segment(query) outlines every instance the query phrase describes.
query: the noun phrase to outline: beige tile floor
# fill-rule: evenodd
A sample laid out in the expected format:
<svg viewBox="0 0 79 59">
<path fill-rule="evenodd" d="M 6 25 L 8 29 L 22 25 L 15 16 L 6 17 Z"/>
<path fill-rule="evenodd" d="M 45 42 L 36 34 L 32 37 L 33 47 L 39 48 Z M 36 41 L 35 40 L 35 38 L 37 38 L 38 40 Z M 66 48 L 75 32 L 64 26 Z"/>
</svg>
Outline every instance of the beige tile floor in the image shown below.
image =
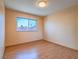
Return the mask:
<svg viewBox="0 0 79 59">
<path fill-rule="evenodd" d="M 5 52 L 4 57 L 3 59 L 77 59 L 77 51 L 70 49 L 57 45 L 53 43 L 52 43 L 42 40 L 38 41 L 37 41 L 24 44 L 14 46 L 8 47 L 7 47 Z"/>
</svg>

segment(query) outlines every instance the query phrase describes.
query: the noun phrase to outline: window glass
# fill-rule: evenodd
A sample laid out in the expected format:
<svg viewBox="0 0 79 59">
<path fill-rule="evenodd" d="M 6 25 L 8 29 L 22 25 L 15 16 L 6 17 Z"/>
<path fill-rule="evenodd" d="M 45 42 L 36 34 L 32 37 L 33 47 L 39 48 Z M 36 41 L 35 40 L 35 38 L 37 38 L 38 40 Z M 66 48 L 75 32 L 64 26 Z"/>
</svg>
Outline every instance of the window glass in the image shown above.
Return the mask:
<svg viewBox="0 0 79 59">
<path fill-rule="evenodd" d="M 16 19 L 17 27 L 17 31 L 36 31 L 37 29 L 37 21 L 32 19 L 27 18 L 23 18 L 17 17 Z"/>
<path fill-rule="evenodd" d="M 35 20 L 29 20 L 29 30 L 34 31 L 37 29 L 37 21 Z"/>
<path fill-rule="evenodd" d="M 28 19 L 22 18 L 16 18 L 17 24 L 17 31 L 27 31 L 28 29 Z"/>
</svg>

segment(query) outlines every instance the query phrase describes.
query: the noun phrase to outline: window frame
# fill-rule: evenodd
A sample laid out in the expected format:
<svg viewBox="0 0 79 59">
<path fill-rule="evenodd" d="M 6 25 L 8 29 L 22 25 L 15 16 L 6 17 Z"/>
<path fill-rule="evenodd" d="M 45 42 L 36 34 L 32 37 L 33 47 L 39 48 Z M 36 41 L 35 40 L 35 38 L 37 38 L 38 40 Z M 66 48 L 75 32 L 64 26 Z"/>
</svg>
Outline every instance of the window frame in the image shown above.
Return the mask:
<svg viewBox="0 0 79 59">
<path fill-rule="evenodd" d="M 17 21 L 16 21 L 16 31 L 19 32 L 37 32 L 38 30 L 38 26 L 38 22 L 36 18 L 32 19 L 34 18 L 30 18 L 20 17 L 16 17 L 16 20 L 17 20 L 17 18 L 28 19 L 28 28 L 27 26 L 28 30 L 24 31 L 17 31 Z M 37 29 L 35 30 L 29 30 L 29 20 L 33 20 L 36 21 L 36 27 Z"/>
</svg>

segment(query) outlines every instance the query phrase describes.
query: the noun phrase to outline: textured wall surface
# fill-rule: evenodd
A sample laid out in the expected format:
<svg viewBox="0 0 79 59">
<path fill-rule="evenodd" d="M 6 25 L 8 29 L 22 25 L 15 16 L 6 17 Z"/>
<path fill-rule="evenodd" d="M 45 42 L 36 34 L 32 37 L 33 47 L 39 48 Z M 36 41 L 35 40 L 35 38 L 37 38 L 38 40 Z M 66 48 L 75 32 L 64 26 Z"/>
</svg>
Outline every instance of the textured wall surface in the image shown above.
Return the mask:
<svg viewBox="0 0 79 59">
<path fill-rule="evenodd" d="M 77 35 L 78 31 L 77 30 L 77 12 L 78 14 L 77 10 L 77 6 L 74 6 L 70 7 L 66 9 L 59 11 L 50 15 L 45 18 L 44 26 L 45 30 L 44 28 L 45 32 L 44 30 L 45 36 L 44 37 L 46 41 L 47 39 L 48 41 L 56 43 L 67 47 L 72 48 L 77 50 L 77 44 L 78 46 L 77 40 L 78 42 Z"/>
<path fill-rule="evenodd" d="M 2 58 L 4 51 L 4 45 L 5 33 L 5 27 L 4 29 L 5 25 L 5 15 L 4 11 L 5 13 L 4 8 L 3 0 L 0 0 L 0 59 L 2 59 Z"/>
<path fill-rule="evenodd" d="M 33 15 L 27 14 L 20 12 L 19 12 L 9 9 L 6 8 L 6 46 L 9 46 L 19 44 L 28 42 L 32 41 L 39 40 L 43 39 L 43 19 L 41 17 Z M 33 32 L 17 32 L 16 29 L 16 17 L 18 17 L 31 18 L 36 19 L 38 24 L 37 25 L 38 28 L 37 31 Z"/>
</svg>

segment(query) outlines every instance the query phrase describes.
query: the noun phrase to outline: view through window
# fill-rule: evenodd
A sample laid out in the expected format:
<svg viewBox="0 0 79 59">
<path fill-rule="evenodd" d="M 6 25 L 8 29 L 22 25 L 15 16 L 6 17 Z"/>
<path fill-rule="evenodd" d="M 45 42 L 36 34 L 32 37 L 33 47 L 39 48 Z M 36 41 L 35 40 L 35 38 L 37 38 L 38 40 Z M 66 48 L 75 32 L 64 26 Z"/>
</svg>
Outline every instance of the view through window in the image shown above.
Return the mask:
<svg viewBox="0 0 79 59">
<path fill-rule="evenodd" d="M 16 19 L 17 27 L 17 31 L 36 31 L 37 29 L 37 20 L 28 18 L 17 17 Z"/>
</svg>

